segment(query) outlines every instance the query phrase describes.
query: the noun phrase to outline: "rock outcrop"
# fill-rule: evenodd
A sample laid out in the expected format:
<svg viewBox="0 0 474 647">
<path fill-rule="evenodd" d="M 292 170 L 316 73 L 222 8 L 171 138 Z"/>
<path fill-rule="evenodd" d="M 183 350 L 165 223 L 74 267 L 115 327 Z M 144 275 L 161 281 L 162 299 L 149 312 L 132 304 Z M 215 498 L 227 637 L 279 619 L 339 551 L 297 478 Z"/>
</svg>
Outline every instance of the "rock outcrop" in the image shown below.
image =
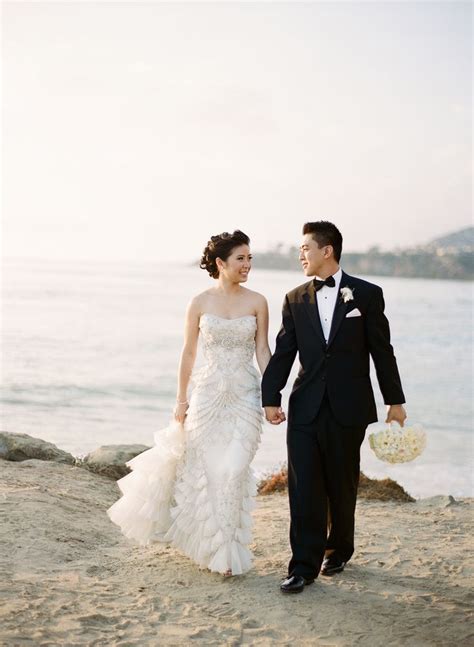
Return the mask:
<svg viewBox="0 0 474 647">
<path fill-rule="evenodd" d="M 0 459 L 11 461 L 23 461 L 31 459 L 36 459 L 70 464 L 74 464 L 76 459 L 69 453 L 58 448 L 54 444 L 26 434 L 5 432 L 0 432 Z"/>
<path fill-rule="evenodd" d="M 150 447 L 139 444 L 132 445 L 110 445 L 102 446 L 87 455 L 83 460 L 81 465 L 94 472 L 117 480 L 130 472 L 130 469 L 124 464 Z"/>
</svg>

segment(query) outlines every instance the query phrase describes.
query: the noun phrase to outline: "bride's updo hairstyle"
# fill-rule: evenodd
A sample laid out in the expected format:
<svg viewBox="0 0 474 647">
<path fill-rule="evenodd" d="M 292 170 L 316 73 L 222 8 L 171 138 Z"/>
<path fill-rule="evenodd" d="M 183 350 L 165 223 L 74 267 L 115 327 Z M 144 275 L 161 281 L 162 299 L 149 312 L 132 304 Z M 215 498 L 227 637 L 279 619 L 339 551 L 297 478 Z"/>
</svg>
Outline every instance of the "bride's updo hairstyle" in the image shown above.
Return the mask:
<svg viewBox="0 0 474 647">
<path fill-rule="evenodd" d="M 249 245 L 250 241 L 249 237 L 240 230 L 235 230 L 232 234 L 225 232 L 211 237 L 204 249 L 200 264 L 200 268 L 206 270 L 212 278 L 217 279 L 219 276 L 219 270 L 215 259 L 219 258 L 225 262 L 235 248 L 244 245 Z"/>
</svg>

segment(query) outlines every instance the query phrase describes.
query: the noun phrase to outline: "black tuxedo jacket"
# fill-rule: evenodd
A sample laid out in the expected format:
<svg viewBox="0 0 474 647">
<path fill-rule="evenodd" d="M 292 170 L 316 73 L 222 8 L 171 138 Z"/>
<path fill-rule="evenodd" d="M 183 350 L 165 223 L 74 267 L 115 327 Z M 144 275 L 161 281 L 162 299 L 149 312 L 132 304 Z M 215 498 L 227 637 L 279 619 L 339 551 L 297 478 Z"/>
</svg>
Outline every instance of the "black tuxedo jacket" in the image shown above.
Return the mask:
<svg viewBox="0 0 474 647">
<path fill-rule="evenodd" d="M 281 391 L 288 379 L 296 354 L 299 353 L 300 369 L 289 398 L 288 424 L 310 424 L 316 417 L 326 390 L 333 413 L 339 423 L 345 426 L 365 426 L 377 420 L 377 412 L 369 372 L 370 368 L 369 353 L 373 359 L 378 380 L 385 404 L 403 404 L 405 400 L 396 361 L 390 339 L 389 323 L 384 313 L 384 302 L 382 289 L 376 285 L 342 272 L 339 292 L 335 307 L 329 339 L 326 345 L 321 326 L 313 280 L 292 290 L 285 296 L 282 315 L 282 324 L 277 337 L 275 351 L 267 367 L 262 380 L 262 406 L 281 406 Z M 344 303 L 340 290 L 348 286 L 353 292 L 353 299 Z M 347 317 L 348 313 L 357 308 L 362 316 Z"/>
</svg>

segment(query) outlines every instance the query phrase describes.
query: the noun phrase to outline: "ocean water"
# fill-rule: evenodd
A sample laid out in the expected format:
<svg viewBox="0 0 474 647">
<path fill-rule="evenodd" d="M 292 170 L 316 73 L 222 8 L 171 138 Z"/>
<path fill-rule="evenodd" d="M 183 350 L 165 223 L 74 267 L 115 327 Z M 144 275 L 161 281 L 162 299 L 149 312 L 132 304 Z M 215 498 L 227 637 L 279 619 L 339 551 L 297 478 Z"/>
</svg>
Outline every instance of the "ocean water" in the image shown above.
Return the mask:
<svg viewBox="0 0 474 647">
<path fill-rule="evenodd" d="M 176 395 L 176 374 L 182 339 L 184 308 L 191 297 L 213 283 L 200 268 L 176 264 L 105 263 L 9 260 L 3 264 L 2 311 L 1 421 L 3 430 L 25 433 L 48 440 L 79 457 L 105 444 L 134 443 L 153 444 L 153 432 L 168 423 Z M 472 284 L 466 282 L 376 277 L 363 277 L 383 286 L 392 336 L 407 401 L 408 424 L 418 422 L 425 426 L 429 443 L 423 455 L 411 463 L 393 466 L 378 461 L 368 446 L 367 434 L 383 426 L 385 408 L 374 377 L 380 422 L 369 427 L 362 449 L 361 468 L 368 476 L 394 478 L 416 497 L 444 494 L 473 496 L 472 461 Z M 252 269 L 247 286 L 266 295 L 270 308 L 270 344 L 272 348 L 279 325 L 282 299 L 286 291 L 306 280 L 301 273 Z M 285 461 L 285 427 L 265 424 L 262 442 L 253 465 L 262 474 Z M 284 393 L 285 405 L 297 366 Z"/>
</svg>

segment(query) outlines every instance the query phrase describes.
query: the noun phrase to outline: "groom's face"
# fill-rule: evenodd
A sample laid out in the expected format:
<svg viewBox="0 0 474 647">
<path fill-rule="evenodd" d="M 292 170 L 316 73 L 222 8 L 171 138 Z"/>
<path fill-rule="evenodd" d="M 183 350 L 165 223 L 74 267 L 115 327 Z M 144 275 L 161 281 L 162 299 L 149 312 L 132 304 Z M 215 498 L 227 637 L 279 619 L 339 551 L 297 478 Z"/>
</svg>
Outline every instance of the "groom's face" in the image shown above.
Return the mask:
<svg viewBox="0 0 474 647">
<path fill-rule="evenodd" d="M 313 238 L 311 234 L 304 234 L 300 247 L 299 259 L 302 265 L 303 270 L 306 276 L 314 276 L 319 274 L 324 265 L 327 261 L 327 246 L 319 247 L 317 241 Z"/>
</svg>

